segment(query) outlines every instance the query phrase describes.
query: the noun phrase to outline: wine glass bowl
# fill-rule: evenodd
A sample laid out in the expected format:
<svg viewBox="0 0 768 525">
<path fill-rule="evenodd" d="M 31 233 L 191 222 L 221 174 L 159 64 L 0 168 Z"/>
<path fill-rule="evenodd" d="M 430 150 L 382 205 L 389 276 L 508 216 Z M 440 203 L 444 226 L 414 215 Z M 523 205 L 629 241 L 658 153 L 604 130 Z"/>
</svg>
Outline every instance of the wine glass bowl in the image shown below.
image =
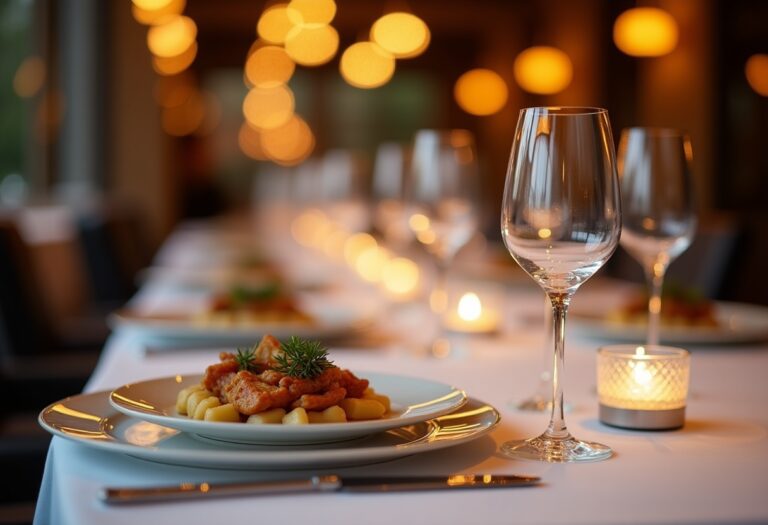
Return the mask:
<svg viewBox="0 0 768 525">
<path fill-rule="evenodd" d="M 665 128 L 644 128 L 636 127 L 623 130 L 619 146 L 618 161 L 622 195 L 623 223 L 621 245 L 644 269 L 650 293 L 647 344 L 659 344 L 659 319 L 661 308 L 661 290 L 666 269 L 673 260 L 686 250 L 692 241 L 696 227 L 693 186 L 690 167 L 692 154 L 690 141 L 686 134 L 678 130 Z"/>
<path fill-rule="evenodd" d="M 412 163 L 412 173 L 409 200 L 413 206 L 410 225 L 418 240 L 444 265 L 448 265 L 458 251 L 471 239 L 477 228 L 477 209 L 476 204 L 478 187 L 477 174 L 477 163 L 473 136 L 468 130 L 421 130 L 415 135 Z"/>
<path fill-rule="evenodd" d="M 555 350 L 555 356 L 552 376 L 553 386 L 552 413 L 548 428 L 541 436 L 525 440 L 506 442 L 501 451 L 509 457 L 543 460 L 553 462 L 604 460 L 613 453 L 609 447 L 596 443 L 580 441 L 570 435 L 564 420 L 562 381 L 566 314 L 572 294 L 604 264 L 616 249 L 621 231 L 621 207 L 612 135 L 607 111 L 599 108 L 555 108 L 523 108 L 519 118 L 506 178 L 501 217 L 502 238 L 512 257 L 546 293 L 552 303 Z"/>
</svg>

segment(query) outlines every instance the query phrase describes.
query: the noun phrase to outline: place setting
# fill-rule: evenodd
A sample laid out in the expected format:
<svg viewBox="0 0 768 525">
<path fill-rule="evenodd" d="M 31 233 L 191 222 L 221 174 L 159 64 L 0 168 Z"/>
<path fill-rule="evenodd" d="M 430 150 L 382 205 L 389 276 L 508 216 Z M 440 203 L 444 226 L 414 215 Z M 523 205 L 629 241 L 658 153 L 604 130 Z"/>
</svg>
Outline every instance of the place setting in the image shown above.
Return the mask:
<svg viewBox="0 0 768 525">
<path fill-rule="evenodd" d="M 78 395 L 55 403 L 41 412 L 40 424 L 51 433 L 92 447 L 158 462 L 188 466 L 239 469 L 298 469 L 369 464 L 467 443 L 490 432 L 500 422 L 500 415 L 493 407 L 467 395 L 463 390 L 439 382 L 392 374 L 368 373 L 361 379 L 330 364 L 320 343 L 292 338 L 289 346 L 281 346 L 273 336 L 266 336 L 245 359 L 242 353 L 232 354 L 208 369 L 205 376 L 174 376 L 125 385 L 112 391 Z M 320 392 L 316 394 L 293 395 L 275 383 L 271 389 L 277 408 L 259 410 L 259 406 L 225 404 L 203 385 L 218 379 L 216 366 L 226 368 L 228 374 L 253 383 L 242 386 L 248 391 L 222 394 L 224 401 L 252 397 L 269 386 L 248 370 L 255 370 L 257 356 L 268 354 L 282 356 L 281 348 L 316 351 L 315 365 L 324 377 L 333 372 L 336 379 L 328 385 L 311 385 L 313 378 L 305 379 L 299 391 Z M 298 383 L 303 380 L 266 366 L 274 360 L 270 357 L 257 365 L 261 371 Z M 300 399 L 317 410 L 290 409 L 292 399 L 295 405 Z M 344 397 L 346 391 L 342 388 L 339 396 L 339 382 L 346 385 L 353 397 Z M 331 395 L 334 400 L 319 399 Z"/>
</svg>

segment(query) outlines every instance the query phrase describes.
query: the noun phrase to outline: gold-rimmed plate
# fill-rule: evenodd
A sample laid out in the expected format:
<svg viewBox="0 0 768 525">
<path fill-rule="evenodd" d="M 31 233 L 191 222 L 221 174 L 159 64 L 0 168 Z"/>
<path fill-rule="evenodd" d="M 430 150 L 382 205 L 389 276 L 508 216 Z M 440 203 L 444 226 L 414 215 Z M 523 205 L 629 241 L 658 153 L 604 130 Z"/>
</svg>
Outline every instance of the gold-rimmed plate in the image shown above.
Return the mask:
<svg viewBox="0 0 768 525">
<path fill-rule="evenodd" d="M 161 463 L 195 467 L 237 469 L 301 469 L 361 465 L 390 460 L 467 443 L 489 433 L 501 421 L 498 412 L 491 406 L 473 399 L 458 411 L 429 420 L 391 429 L 349 441 L 311 445 L 245 445 L 198 438 L 190 434 L 117 412 L 109 403 L 110 392 L 99 392 L 70 397 L 52 404 L 41 412 L 39 419 L 41 426 L 51 433 L 87 446 Z"/>
</svg>

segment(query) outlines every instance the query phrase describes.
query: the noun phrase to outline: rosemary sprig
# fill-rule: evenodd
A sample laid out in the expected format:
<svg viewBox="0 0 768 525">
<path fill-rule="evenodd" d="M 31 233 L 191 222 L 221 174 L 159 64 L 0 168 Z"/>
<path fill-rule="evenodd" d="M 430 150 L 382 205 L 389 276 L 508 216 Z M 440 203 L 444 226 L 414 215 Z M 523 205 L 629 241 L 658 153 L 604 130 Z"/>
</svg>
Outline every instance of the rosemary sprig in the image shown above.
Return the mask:
<svg viewBox="0 0 768 525">
<path fill-rule="evenodd" d="M 281 344 L 282 352 L 273 356 L 276 362 L 275 369 L 285 375 L 305 379 L 310 379 L 319 375 L 325 370 L 334 366 L 332 361 L 328 360 L 328 352 L 320 342 L 302 339 L 292 336 L 288 341 Z"/>
<path fill-rule="evenodd" d="M 279 296 L 280 292 L 280 285 L 276 282 L 271 282 L 259 287 L 235 286 L 230 291 L 230 298 L 233 303 L 238 304 L 244 304 L 252 302 L 260 302 L 272 300 Z"/>
<path fill-rule="evenodd" d="M 236 353 L 235 359 L 238 365 L 238 370 L 241 371 L 245 370 L 251 372 L 258 372 L 258 368 L 253 362 L 255 355 L 255 346 L 250 348 L 238 348 Z"/>
</svg>

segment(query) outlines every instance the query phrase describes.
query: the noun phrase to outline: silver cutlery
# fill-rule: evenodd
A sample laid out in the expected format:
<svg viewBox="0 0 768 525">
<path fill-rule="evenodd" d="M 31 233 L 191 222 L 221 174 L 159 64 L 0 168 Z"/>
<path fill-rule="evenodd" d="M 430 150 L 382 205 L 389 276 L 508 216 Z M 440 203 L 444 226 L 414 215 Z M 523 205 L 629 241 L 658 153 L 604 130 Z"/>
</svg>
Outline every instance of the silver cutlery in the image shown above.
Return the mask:
<svg viewBox="0 0 768 525">
<path fill-rule="evenodd" d="M 100 494 L 100 499 L 109 504 L 119 504 L 185 500 L 229 496 L 250 496 L 301 493 L 343 492 L 360 493 L 414 491 L 445 489 L 450 490 L 492 488 L 506 488 L 532 486 L 540 483 L 540 477 L 513 475 L 486 475 L 413 476 L 340 477 L 336 475 L 316 476 L 302 479 L 237 483 L 182 483 L 177 485 L 139 488 L 104 488 Z"/>
</svg>

